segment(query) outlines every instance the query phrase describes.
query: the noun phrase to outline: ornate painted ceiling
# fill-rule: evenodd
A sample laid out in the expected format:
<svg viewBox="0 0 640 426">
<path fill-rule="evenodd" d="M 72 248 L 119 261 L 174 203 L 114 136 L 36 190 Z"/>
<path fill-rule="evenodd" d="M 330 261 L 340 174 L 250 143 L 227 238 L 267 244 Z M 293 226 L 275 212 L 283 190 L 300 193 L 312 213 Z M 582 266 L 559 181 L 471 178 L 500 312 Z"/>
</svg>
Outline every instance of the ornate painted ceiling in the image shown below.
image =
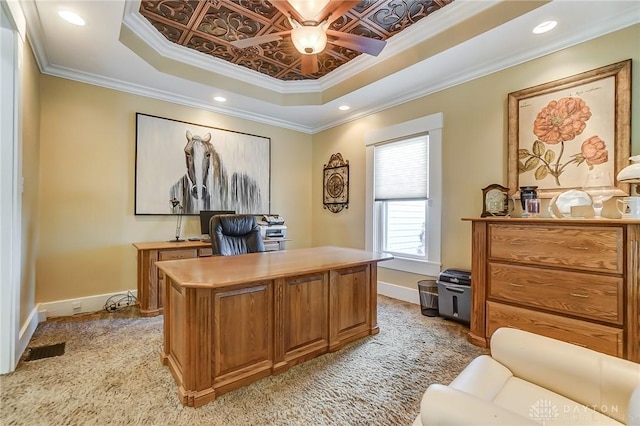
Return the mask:
<svg viewBox="0 0 640 426">
<path fill-rule="evenodd" d="M 280 40 L 241 49 L 232 46 L 231 42 L 240 39 L 284 31 L 292 29 L 288 19 L 267 0 L 156 0 L 140 2 L 140 13 L 165 37 L 171 42 L 256 71 L 284 81 L 315 79 L 322 77 L 361 54 L 354 50 L 330 44 L 318 55 L 319 69 L 317 73 L 303 76 L 300 71 L 301 54 L 296 51 L 289 36 Z M 363 0 L 348 12 L 331 24 L 330 29 L 385 40 L 450 3 L 454 0 Z"/>
</svg>

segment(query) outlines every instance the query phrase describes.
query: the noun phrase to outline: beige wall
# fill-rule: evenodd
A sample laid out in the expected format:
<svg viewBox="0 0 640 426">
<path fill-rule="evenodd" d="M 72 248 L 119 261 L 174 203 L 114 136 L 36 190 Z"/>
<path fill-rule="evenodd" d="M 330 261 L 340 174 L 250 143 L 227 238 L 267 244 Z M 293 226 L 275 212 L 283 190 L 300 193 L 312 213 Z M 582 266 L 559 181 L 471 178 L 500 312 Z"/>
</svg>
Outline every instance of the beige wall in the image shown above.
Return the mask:
<svg viewBox="0 0 640 426">
<path fill-rule="evenodd" d="M 38 222 L 38 208 L 39 162 L 40 106 L 39 69 L 32 52 L 30 44 L 26 43 L 22 51 L 21 84 L 22 108 L 21 115 L 22 119 L 21 126 L 22 174 L 24 181 L 24 191 L 22 195 L 22 239 L 20 305 L 19 322 L 24 325 L 36 304 L 36 269 Z"/>
<path fill-rule="evenodd" d="M 364 248 L 365 150 L 362 136 L 368 131 L 438 112 L 444 112 L 444 186 L 442 259 L 444 267 L 470 267 L 470 224 L 460 218 L 478 216 L 481 210 L 481 188 L 491 183 L 506 183 L 507 93 L 630 58 L 634 59 L 633 81 L 638 82 L 640 52 L 637 48 L 640 24 L 630 28 L 428 96 L 311 136 L 245 120 L 49 76 L 40 77 L 40 197 L 29 200 L 30 212 L 39 211 L 39 233 L 36 302 L 47 302 L 123 291 L 136 288 L 136 255 L 131 243 L 139 241 L 158 241 L 173 237 L 175 221 L 174 217 L 134 216 L 135 113 L 139 112 L 270 137 L 272 141 L 272 212 L 280 213 L 286 218 L 292 240 L 288 247 L 335 245 Z M 350 203 L 348 209 L 336 214 L 322 208 L 322 167 L 336 151 L 350 162 Z M 420 276 L 381 269 L 379 278 L 384 281 L 414 288 Z M 640 120 L 634 114 L 633 153 L 640 153 Z M 186 218 L 183 235 L 199 234 L 197 218 Z M 639 85 L 633 84 L 633 110 L 638 111 Z M 31 131 L 38 126 L 37 111 L 31 116 L 34 121 Z M 38 158 L 37 144 L 29 155 Z M 36 238 L 28 236 L 33 251 Z M 28 176 L 38 176 L 36 169 L 31 169 Z M 38 105 L 36 94 L 31 105 Z M 35 232 L 33 225 L 24 232 Z"/>
<path fill-rule="evenodd" d="M 288 248 L 305 247 L 311 245 L 311 196 L 308 190 L 311 184 L 311 136 L 293 131 L 59 78 L 42 75 L 41 80 L 41 121 L 40 239 L 37 269 L 37 302 L 47 302 L 136 289 L 136 252 L 131 243 L 143 241 L 162 241 L 174 237 L 175 216 L 134 216 L 135 131 L 135 113 L 138 112 L 269 137 L 271 138 L 272 212 L 282 214 L 286 219 L 291 239 Z M 200 235 L 198 217 L 185 217 L 183 236 Z"/>
<path fill-rule="evenodd" d="M 443 146 L 443 163 L 442 262 L 443 268 L 457 267 L 471 268 L 471 224 L 460 220 L 465 217 L 478 217 L 482 211 L 481 188 L 493 183 L 507 184 L 507 97 L 508 93 L 558 79 L 631 58 L 633 59 L 632 110 L 632 153 L 640 153 L 640 72 L 638 40 L 640 40 L 640 24 L 559 52 L 486 76 L 314 135 L 313 158 L 313 245 L 328 244 L 364 248 L 365 158 L 364 134 L 369 131 L 439 112 L 444 113 Z M 350 198 L 349 209 L 336 214 L 323 210 L 320 202 L 322 195 L 322 167 L 334 152 L 340 152 L 350 164 Z M 420 276 L 379 268 L 379 280 L 414 288 Z"/>
</svg>

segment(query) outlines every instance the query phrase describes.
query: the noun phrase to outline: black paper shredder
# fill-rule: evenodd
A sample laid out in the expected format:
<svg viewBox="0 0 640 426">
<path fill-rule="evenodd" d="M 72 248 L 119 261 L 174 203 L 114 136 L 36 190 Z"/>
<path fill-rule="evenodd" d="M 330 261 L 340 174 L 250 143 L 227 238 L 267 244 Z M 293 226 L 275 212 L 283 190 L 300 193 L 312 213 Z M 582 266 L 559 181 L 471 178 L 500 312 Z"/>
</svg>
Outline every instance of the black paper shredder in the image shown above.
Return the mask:
<svg viewBox="0 0 640 426">
<path fill-rule="evenodd" d="M 442 317 L 470 324 L 471 292 L 471 271 L 463 269 L 446 269 L 440 273 L 437 281 L 438 289 L 438 303 L 439 315 Z"/>
</svg>

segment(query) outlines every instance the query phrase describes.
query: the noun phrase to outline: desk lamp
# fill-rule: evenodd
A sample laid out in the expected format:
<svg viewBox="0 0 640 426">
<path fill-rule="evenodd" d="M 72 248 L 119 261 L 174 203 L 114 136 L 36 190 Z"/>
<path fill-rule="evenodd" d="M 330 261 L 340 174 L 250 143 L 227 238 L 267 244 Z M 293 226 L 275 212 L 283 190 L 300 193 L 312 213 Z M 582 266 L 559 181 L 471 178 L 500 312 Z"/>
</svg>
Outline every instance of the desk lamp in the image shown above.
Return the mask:
<svg viewBox="0 0 640 426">
<path fill-rule="evenodd" d="M 640 155 L 630 157 L 630 161 L 633 163 L 620 170 L 617 176 L 617 180 L 622 183 L 636 184 L 635 194 L 640 196 Z M 630 195 L 634 194 L 633 191 L 630 191 Z"/>
<path fill-rule="evenodd" d="M 175 198 L 170 200 L 173 212 L 178 214 L 175 235 L 175 239 L 168 242 L 181 242 L 185 240 L 180 239 L 181 227 L 183 208 L 179 200 Z"/>
</svg>

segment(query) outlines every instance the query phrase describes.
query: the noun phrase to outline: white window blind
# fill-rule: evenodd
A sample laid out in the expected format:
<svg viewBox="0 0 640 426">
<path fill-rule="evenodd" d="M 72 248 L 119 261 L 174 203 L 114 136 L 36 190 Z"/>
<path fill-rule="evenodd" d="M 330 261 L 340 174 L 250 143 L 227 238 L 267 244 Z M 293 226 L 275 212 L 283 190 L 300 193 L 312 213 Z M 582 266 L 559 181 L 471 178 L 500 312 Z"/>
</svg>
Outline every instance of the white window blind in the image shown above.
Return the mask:
<svg viewBox="0 0 640 426">
<path fill-rule="evenodd" d="M 401 141 L 375 146 L 375 164 L 374 193 L 375 201 L 404 200 L 424 200 L 428 199 L 428 139 L 427 134 Z"/>
</svg>

